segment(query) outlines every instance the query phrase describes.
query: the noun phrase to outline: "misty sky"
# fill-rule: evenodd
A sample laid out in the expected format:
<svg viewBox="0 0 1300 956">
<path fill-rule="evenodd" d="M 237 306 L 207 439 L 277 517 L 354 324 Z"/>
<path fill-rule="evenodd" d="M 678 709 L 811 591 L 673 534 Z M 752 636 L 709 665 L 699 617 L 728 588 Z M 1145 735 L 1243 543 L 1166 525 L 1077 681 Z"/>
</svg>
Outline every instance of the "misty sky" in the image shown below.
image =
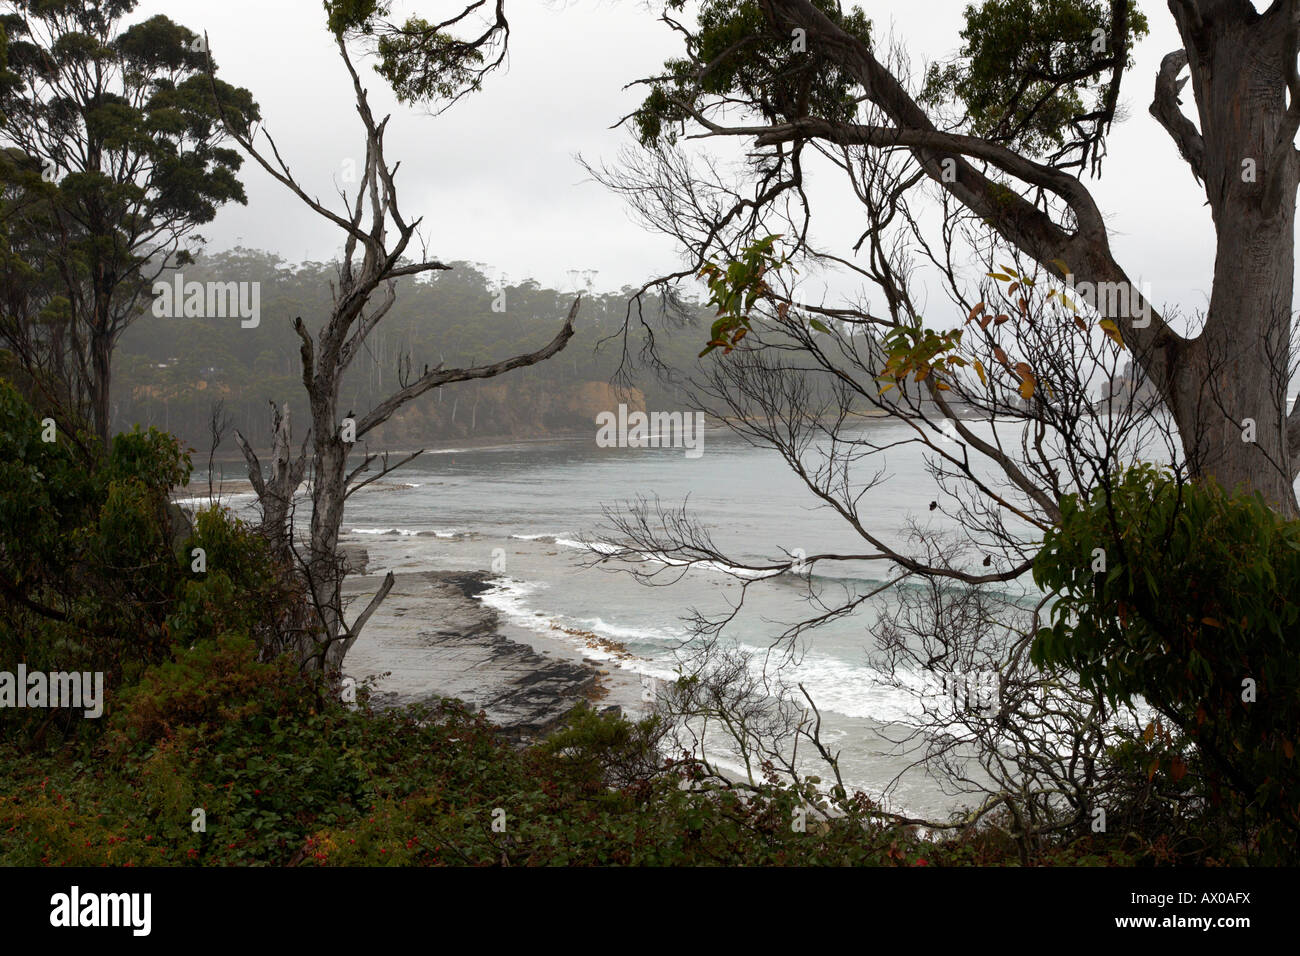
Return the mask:
<svg viewBox="0 0 1300 956">
<path fill-rule="evenodd" d="M 466 98 L 442 116 L 397 104 L 381 78 L 363 65 L 375 113 L 394 113 L 385 143 L 389 159 L 402 159 L 398 192 L 407 218 L 422 214 L 432 256 L 485 263 L 492 278 L 535 279 L 545 286 L 574 289 L 570 270 L 594 270 L 597 291 L 617 289 L 679 264 L 671 243 L 636 224 L 621 201 L 590 179 L 574 158 L 580 153 L 590 161 L 612 160 L 632 136 L 609 127 L 638 104 L 642 92 L 622 86 L 656 71 L 666 57 L 680 54 L 679 41 L 644 0 L 516 0 L 507 7 L 512 29 L 508 69 L 490 76 L 483 93 Z M 265 123 L 301 183 L 322 198 L 333 197 L 346 160 L 361 164 L 363 143 L 347 76 L 327 34 L 320 0 L 147 0 L 135 12 L 140 18 L 159 12 L 208 35 L 224 81 L 250 88 L 261 107 Z M 1207 305 L 1213 264 L 1213 232 L 1203 193 L 1148 110 L 1159 60 L 1180 45 L 1164 4 L 1150 0 L 1142 5 L 1151 20 L 1152 34 L 1140 45 L 1121 95 L 1129 119 L 1115 126 L 1097 197 L 1113 231 L 1113 246 L 1136 282 L 1150 284 L 1153 300 L 1193 312 Z M 290 261 L 330 259 L 342 246 L 338 234 L 250 161 L 243 168 L 249 206 L 227 206 L 205 230 L 211 251 L 242 245 L 272 250 Z M 963 0 L 861 3 L 876 25 L 877 42 L 890 34 L 905 41 L 918 75 L 927 61 L 957 52 Z M 816 185 L 814 226 L 820 243 L 846 256 L 862 225 L 847 187 L 830 180 Z M 449 8 L 448 0 L 400 1 L 393 18 L 415 13 L 431 18 Z"/>
</svg>

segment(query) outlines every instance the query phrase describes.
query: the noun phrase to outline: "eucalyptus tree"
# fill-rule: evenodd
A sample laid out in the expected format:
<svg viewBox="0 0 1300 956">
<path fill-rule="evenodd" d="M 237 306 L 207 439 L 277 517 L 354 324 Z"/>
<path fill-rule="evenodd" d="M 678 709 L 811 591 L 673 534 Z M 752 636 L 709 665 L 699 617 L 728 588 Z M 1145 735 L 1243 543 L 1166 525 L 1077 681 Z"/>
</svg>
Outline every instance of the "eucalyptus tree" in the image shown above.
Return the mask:
<svg viewBox="0 0 1300 956">
<path fill-rule="evenodd" d="M 717 218 L 756 226 L 761 212 L 784 202 L 805 203 L 805 162 L 818 150 L 851 147 L 905 152 L 913 162 L 903 192 L 917 192 L 928 182 L 1049 276 L 1094 291 L 1100 319 L 1115 322 L 1119 334 L 1175 419 L 1191 473 L 1258 491 L 1284 514 L 1295 512 L 1294 480 L 1300 467 L 1291 450 L 1300 438 L 1300 406 L 1287 409 L 1287 387 L 1293 362 L 1294 220 L 1300 161 L 1294 142 L 1300 123 L 1300 74 L 1297 70 L 1300 2 L 1278 0 L 1261 10 L 1247 0 L 1169 0 L 1167 10 L 1182 44 L 1163 58 L 1149 111 L 1171 138 L 1167 164 L 1196 176 L 1211 210 L 1216 251 L 1212 293 L 1202 324 L 1181 331 L 1130 280 L 1144 263 L 1119 261 L 1112 248 L 1103 210 L 1086 180 L 1099 176 L 1136 43 L 1149 32 L 1148 20 L 1133 0 L 992 0 L 967 6 L 959 55 L 915 79 L 876 47 L 866 17 L 827 0 L 704 0 L 695 29 L 678 20 L 685 0 L 666 0 L 664 18 L 683 34 L 685 55 L 645 81 L 651 90 L 634 119 L 644 145 L 670 145 L 679 134 L 747 139 L 760 159 L 746 191 Z M 692 265 L 697 271 L 711 253 L 697 247 Z M 1194 118 L 1182 108 L 1186 90 Z"/>
<path fill-rule="evenodd" d="M 142 310 L 160 273 L 188 262 L 201 239 L 196 228 L 211 221 L 222 203 L 246 201 L 236 174 L 243 158 L 227 146 L 218 111 L 257 119 L 258 109 L 249 91 L 209 79 L 203 38 L 161 14 L 130 25 L 123 21 L 137 6 L 136 0 L 8 0 L 1 21 L 8 39 L 7 64 L 0 87 L 0 146 L 4 147 L 5 229 L 13 239 L 4 250 L 6 270 L 26 284 L 28 311 L 5 315 L 0 337 L 29 370 L 61 378 L 77 407 L 106 443 L 111 429 L 112 353 L 120 336 Z"/>
<path fill-rule="evenodd" d="M 1189 170 L 1205 188 L 1217 245 L 1213 294 L 1200 322 L 1183 321 L 1141 292 L 1113 251 L 1103 212 L 1089 185 L 1103 174 L 1108 138 L 1147 18 L 1131 0 L 992 0 L 967 6 L 959 55 L 913 76 L 905 40 L 885 48 L 863 12 L 831 0 L 705 0 L 697 5 L 665 0 L 662 20 L 682 36 L 684 54 L 642 80 L 646 99 L 628 119 L 639 142 L 616 163 L 590 168 L 654 229 L 677 240 L 686 263 L 642 286 L 668 292 L 695 278 L 706 280 L 717 313 L 694 381 L 698 405 L 753 443 L 776 449 L 818 502 L 836 513 L 864 542 L 859 553 L 827 553 L 804 541 L 767 560 L 726 553 L 688 512 L 642 502 L 609 513 L 620 559 L 643 577 L 674 576 L 696 565 L 734 568 L 744 594 L 778 574 L 804 574 L 813 611 L 775 638 L 784 649 L 873 603 L 871 661 L 896 685 L 915 673 L 999 672 L 996 708 L 929 706 L 898 744 L 949 786 L 982 798 L 961 826 L 1001 813 L 1027 857 L 1043 838 L 1084 832 L 1106 795 L 1134 790 L 1109 762 L 1118 710 L 1106 691 L 1034 660 L 1047 601 L 1026 579 L 1068 501 L 1109 492 L 1127 461 L 1154 456 L 1171 462 L 1175 477 L 1260 493 L 1281 517 L 1294 517 L 1298 410 L 1285 405 L 1293 363 L 1292 308 L 1300 85 L 1297 64 L 1300 3 L 1279 0 L 1261 11 L 1243 0 L 1171 0 L 1168 8 L 1183 45 L 1165 57 L 1154 81 L 1151 115 L 1171 137 L 1170 168 Z M 938 489 L 904 529 L 882 528 L 871 506 L 871 490 L 887 478 L 886 456 L 907 444 L 921 448 Z M 840 249 L 817 240 L 820 191 L 836 179 L 861 220 L 859 239 Z M 836 269 L 858 283 L 863 293 L 808 302 L 794 274 Z M 717 638 L 737 620 L 737 609 L 692 619 L 702 660 L 719 660 Z M 821 718 L 785 706 L 780 738 L 816 740 Z M 665 704 L 688 720 L 712 678 L 693 662 L 685 700 Z M 827 582 L 825 569 L 849 564 L 882 569 L 863 588 Z M 745 150 L 744 162 L 728 166 L 706 148 L 732 141 Z M 864 427 L 863 410 L 888 416 L 894 431 Z M 1178 97 L 1189 82 L 1199 122 L 1184 114 Z M 922 308 L 925 280 L 951 303 Z M 814 397 L 801 379 L 820 374 L 829 389 Z M 1120 529 L 1099 560 L 1125 553 Z M 946 531 L 925 520 L 934 511 L 952 518 Z M 1114 385 L 1132 361 L 1131 388 Z M 754 689 L 781 697 L 777 680 Z M 725 655 L 716 674 L 737 672 Z"/>
</svg>

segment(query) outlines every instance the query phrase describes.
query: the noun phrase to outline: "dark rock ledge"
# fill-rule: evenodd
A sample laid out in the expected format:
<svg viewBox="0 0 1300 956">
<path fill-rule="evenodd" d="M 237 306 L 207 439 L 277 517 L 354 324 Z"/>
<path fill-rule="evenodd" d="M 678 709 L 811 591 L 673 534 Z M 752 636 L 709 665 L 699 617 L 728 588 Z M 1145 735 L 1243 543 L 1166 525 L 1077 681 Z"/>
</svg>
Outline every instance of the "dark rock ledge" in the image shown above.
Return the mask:
<svg viewBox="0 0 1300 956">
<path fill-rule="evenodd" d="M 387 673 L 375 686 L 371 700 L 376 707 L 398 706 L 444 697 L 458 698 L 481 711 L 513 739 L 524 742 L 552 731 L 580 701 L 601 697 L 600 672 L 589 664 L 545 655 L 502 634 L 499 614 L 474 598 L 492 586 L 487 571 L 397 573 L 394 588 L 370 620 L 346 659 L 345 671 L 355 679 Z M 350 578 L 344 590 L 357 598 L 351 614 L 357 613 L 366 597 L 379 586 L 379 576 Z"/>
</svg>

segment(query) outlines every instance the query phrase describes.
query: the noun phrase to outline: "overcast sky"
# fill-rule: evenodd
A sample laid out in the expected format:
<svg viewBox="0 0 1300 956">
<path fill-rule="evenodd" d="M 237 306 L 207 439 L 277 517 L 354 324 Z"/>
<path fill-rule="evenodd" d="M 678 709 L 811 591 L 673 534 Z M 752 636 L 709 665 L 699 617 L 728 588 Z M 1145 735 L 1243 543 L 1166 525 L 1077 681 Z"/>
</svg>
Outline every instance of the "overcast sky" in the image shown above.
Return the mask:
<svg viewBox="0 0 1300 956">
<path fill-rule="evenodd" d="M 643 0 L 514 0 L 507 8 L 512 28 L 508 69 L 490 76 L 484 90 L 437 117 L 397 104 L 380 77 L 363 67 L 375 113 L 393 112 L 385 147 L 391 160 L 400 158 L 399 191 L 406 216 L 422 215 L 433 256 L 486 263 L 492 277 L 534 278 L 545 286 L 572 289 L 571 270 L 596 270 L 596 290 L 616 289 L 677 265 L 677 254 L 667 240 L 636 225 L 621 202 L 588 177 L 574 157 L 612 160 L 631 136 L 609 127 L 638 104 L 639 94 L 622 86 L 654 72 L 681 44 Z M 207 32 L 224 81 L 251 89 L 269 129 L 299 180 L 323 198 L 332 197 L 346 160 L 360 164 L 362 142 L 347 75 L 332 46 L 319 0 L 145 0 L 135 15 L 163 12 L 191 29 Z M 1184 312 L 1205 309 L 1212 275 L 1213 233 L 1204 195 L 1147 109 L 1159 60 L 1179 45 L 1164 4 L 1146 0 L 1152 31 L 1136 52 L 1137 67 L 1126 78 L 1122 98 L 1130 118 L 1115 128 L 1101 183 L 1093 189 L 1111 226 L 1117 255 L 1136 281 L 1149 283 L 1156 303 L 1177 304 Z M 290 261 L 331 259 L 340 247 L 340 236 L 250 161 L 242 172 L 250 204 L 226 207 L 205 231 L 211 251 L 241 244 L 274 251 Z M 892 33 L 905 41 L 918 71 L 927 60 L 953 55 L 960 43 L 962 0 L 905 0 L 861 4 L 876 24 L 877 39 Z M 815 218 L 820 241 L 845 254 L 862 227 L 851 197 L 838 187 Z M 394 16 L 415 12 L 430 18 L 450 7 L 449 0 L 398 0 Z"/>
</svg>

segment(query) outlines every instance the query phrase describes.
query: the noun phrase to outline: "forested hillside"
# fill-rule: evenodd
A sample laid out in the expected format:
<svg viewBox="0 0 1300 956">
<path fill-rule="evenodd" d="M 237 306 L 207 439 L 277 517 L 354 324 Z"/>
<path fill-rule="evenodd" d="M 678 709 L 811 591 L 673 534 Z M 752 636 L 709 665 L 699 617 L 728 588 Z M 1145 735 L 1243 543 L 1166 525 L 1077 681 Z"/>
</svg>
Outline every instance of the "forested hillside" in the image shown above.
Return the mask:
<svg viewBox="0 0 1300 956">
<path fill-rule="evenodd" d="M 256 446 L 265 447 L 270 437 L 269 399 L 305 412 L 298 340 L 289 323 L 299 315 L 313 333 L 328 310 L 335 265 L 316 262 L 292 264 L 266 252 L 241 248 L 206 256 L 180 270 L 185 282 L 260 282 L 260 316 L 257 326 L 245 327 L 239 318 L 157 317 L 149 308 L 120 340 L 113 400 L 115 428 L 137 423 L 165 428 L 201 451 L 209 447 L 208 425 L 214 403 L 224 400 L 224 414 Z M 632 408 L 684 409 L 685 390 L 659 376 L 640 370 L 628 388 L 611 385 L 622 355 L 621 331 L 631 290 L 585 297 L 574 339 L 563 355 L 550 362 L 514 371 L 506 378 L 463 383 L 421 396 L 376 432 L 376 444 L 394 448 L 470 438 L 524 438 L 593 428 L 596 414 L 625 402 Z M 406 368 L 417 374 L 426 364 L 474 365 L 538 346 L 555 334 L 575 293 L 543 288 L 529 279 L 501 290 L 474 263 L 454 262 L 451 270 L 432 273 L 428 278 L 399 280 L 396 302 L 346 379 L 340 406 L 362 413 L 395 386 Z M 673 369 L 688 373 L 704 340 L 710 312 L 700 306 L 701 330 L 659 343 Z M 646 313 L 660 309 L 658 299 L 646 298 Z"/>
</svg>

